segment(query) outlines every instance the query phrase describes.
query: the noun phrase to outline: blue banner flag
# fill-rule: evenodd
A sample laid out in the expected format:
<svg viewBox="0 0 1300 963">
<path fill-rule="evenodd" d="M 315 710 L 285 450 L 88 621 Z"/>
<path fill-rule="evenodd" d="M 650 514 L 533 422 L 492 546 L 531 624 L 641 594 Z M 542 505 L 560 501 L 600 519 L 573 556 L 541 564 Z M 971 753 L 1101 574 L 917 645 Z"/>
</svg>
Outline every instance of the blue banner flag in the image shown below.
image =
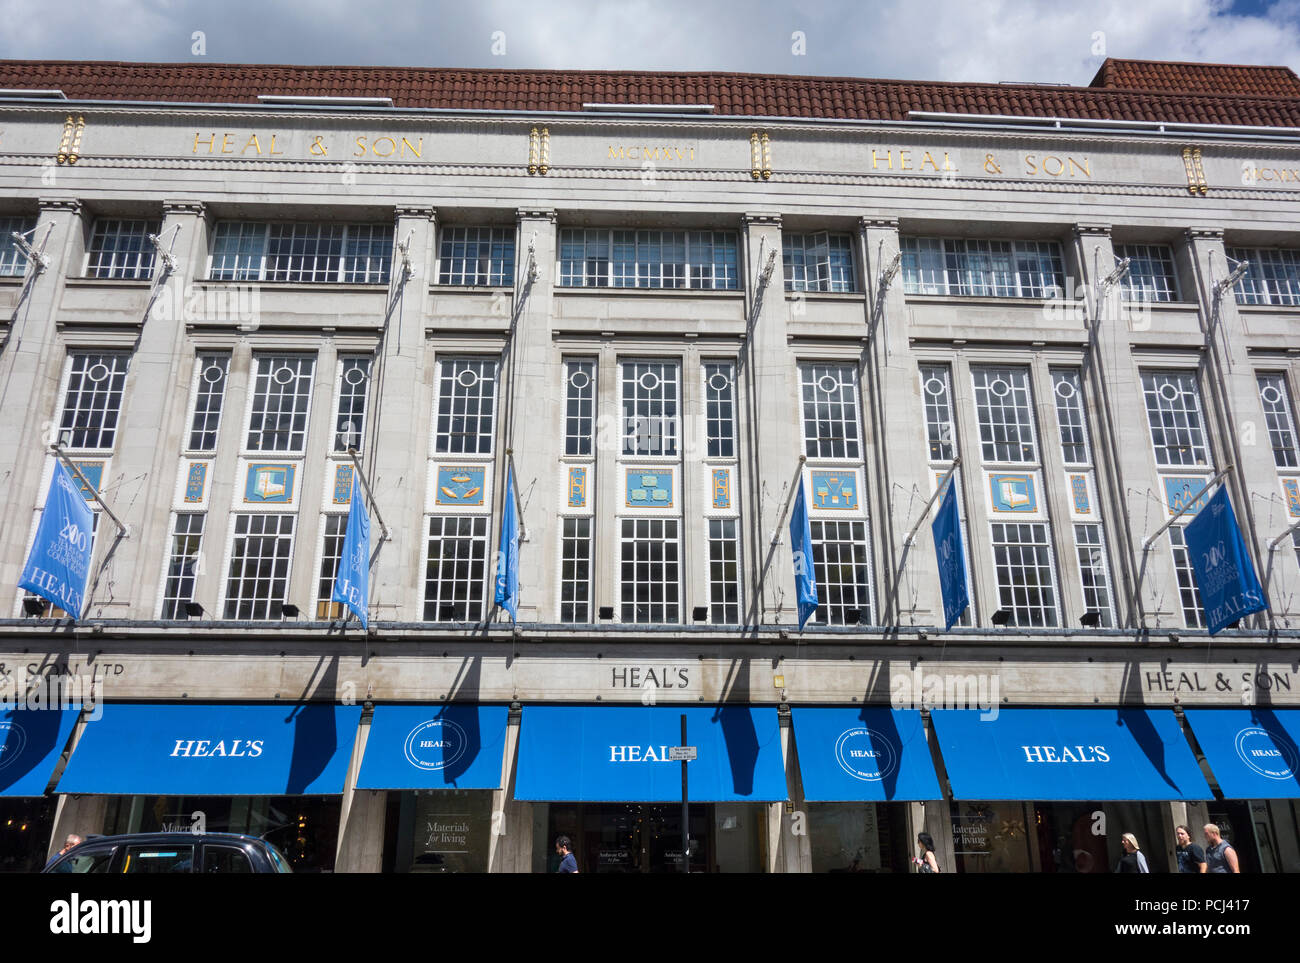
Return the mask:
<svg viewBox="0 0 1300 963">
<path fill-rule="evenodd" d="M 519 562 L 519 535 L 515 485 L 512 465 L 507 467 L 507 481 L 495 573 L 495 602 L 509 612 L 513 621 L 517 621 L 517 610 L 519 598 L 518 566 Z"/>
<path fill-rule="evenodd" d="M 354 469 L 348 521 L 343 545 L 331 597 L 332 601 L 341 602 L 354 613 L 364 628 L 368 630 L 369 573 L 370 561 L 370 520 L 364 504 L 358 471 Z"/>
<path fill-rule="evenodd" d="M 790 522 L 790 529 L 800 631 L 815 612 L 819 602 L 815 575 L 810 522 L 806 503 L 803 483 L 800 478 L 799 488 Z"/>
<path fill-rule="evenodd" d="M 961 526 L 955 489 L 950 478 L 932 527 L 939 573 L 946 631 L 958 620 L 969 605 L 969 595 L 966 574 Z"/>
<path fill-rule="evenodd" d="M 82 614 L 93 551 L 94 516 L 79 485 L 74 482 L 61 462 L 55 460 L 45 504 L 32 548 L 24 566 L 19 586 L 45 599 L 64 611 L 75 620 Z"/>
<path fill-rule="evenodd" d="M 1213 635 L 1245 616 L 1268 608 L 1264 593 L 1241 535 L 1226 487 L 1222 485 L 1185 529 L 1185 544 L 1190 556 L 1209 632 Z"/>
</svg>

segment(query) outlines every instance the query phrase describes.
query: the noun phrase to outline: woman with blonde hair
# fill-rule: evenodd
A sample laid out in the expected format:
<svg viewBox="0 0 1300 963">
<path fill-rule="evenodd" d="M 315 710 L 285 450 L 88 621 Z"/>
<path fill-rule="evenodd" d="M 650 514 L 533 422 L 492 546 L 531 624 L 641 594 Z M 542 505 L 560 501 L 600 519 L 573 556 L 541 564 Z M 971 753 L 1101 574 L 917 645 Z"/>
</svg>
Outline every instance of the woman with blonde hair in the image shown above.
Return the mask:
<svg viewBox="0 0 1300 963">
<path fill-rule="evenodd" d="M 1125 833 L 1121 838 L 1121 844 L 1124 850 L 1124 854 L 1120 859 L 1116 867 L 1116 873 L 1149 873 L 1150 870 L 1136 838 L 1133 833 Z"/>
</svg>

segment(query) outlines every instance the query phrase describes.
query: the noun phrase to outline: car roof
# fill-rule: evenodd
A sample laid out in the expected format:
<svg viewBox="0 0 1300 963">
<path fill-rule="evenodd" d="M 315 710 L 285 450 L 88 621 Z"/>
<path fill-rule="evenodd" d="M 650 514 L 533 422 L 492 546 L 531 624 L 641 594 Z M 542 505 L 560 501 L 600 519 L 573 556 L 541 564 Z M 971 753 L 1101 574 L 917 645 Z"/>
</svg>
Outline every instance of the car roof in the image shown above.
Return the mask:
<svg viewBox="0 0 1300 963">
<path fill-rule="evenodd" d="M 85 837 L 81 845 L 96 843 L 167 842 L 198 841 L 266 843 L 260 838 L 245 834 L 216 832 L 199 834 L 184 831 L 180 832 L 160 832 L 108 835 L 92 835 Z"/>
</svg>

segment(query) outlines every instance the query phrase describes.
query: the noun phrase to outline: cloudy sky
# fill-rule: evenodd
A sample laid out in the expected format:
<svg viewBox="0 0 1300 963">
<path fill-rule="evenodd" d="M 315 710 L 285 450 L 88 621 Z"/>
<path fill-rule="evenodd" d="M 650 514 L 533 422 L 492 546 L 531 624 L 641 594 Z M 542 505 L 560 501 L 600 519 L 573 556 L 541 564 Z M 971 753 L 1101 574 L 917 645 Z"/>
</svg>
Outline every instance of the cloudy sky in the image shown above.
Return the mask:
<svg viewBox="0 0 1300 963">
<path fill-rule="evenodd" d="M 1105 56 L 1288 65 L 1300 71 L 1300 0 L 1093 0 L 1077 4 L 1050 4 L 1036 0 L 841 0 L 718 2 L 711 0 L 534 0 L 526 3 L 513 0 L 369 0 L 0 0 L 0 58 L 297 63 L 539 68 L 705 69 L 911 79 L 1087 83 Z"/>
</svg>

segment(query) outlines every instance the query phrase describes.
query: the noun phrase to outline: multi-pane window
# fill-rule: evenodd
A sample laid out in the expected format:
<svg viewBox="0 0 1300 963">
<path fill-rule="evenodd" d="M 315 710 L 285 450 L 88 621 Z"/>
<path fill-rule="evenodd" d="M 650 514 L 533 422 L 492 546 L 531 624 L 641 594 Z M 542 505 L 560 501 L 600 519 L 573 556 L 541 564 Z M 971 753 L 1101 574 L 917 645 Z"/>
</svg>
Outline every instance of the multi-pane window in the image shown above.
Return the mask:
<svg viewBox="0 0 1300 963">
<path fill-rule="evenodd" d="M 1259 373 L 1257 379 L 1260 397 L 1263 408 L 1276 467 L 1287 469 L 1300 467 L 1300 459 L 1297 454 L 1297 438 L 1285 376 L 1280 373 Z"/>
<path fill-rule="evenodd" d="M 803 427 L 806 456 L 820 458 L 861 459 L 858 396 L 858 375 L 856 367 L 852 365 L 808 363 L 800 365 Z"/>
<path fill-rule="evenodd" d="M 1167 370 L 1149 370 L 1142 372 L 1142 384 L 1156 461 L 1158 466 L 1207 466 L 1209 462 L 1195 372 Z"/>
<path fill-rule="evenodd" d="M 260 355 L 255 358 L 256 371 L 246 444 L 247 450 L 259 452 L 301 453 L 304 449 L 315 364 L 315 356 L 287 355 Z"/>
<path fill-rule="evenodd" d="M 1226 255 L 1236 261 L 1249 261 L 1249 268 L 1236 287 L 1236 299 L 1239 304 L 1288 306 L 1300 304 L 1300 250 L 1227 248 Z"/>
<path fill-rule="evenodd" d="M 953 418 L 950 371 L 947 365 L 927 365 L 920 366 L 920 373 L 930 461 L 951 462 L 957 455 L 957 444 Z"/>
<path fill-rule="evenodd" d="M 515 233 L 514 229 L 479 227 L 449 227 L 443 229 L 440 248 L 439 284 L 485 286 L 509 286 L 513 283 L 515 255 Z"/>
<path fill-rule="evenodd" d="M 680 623 L 680 572 L 678 519 L 624 518 L 620 520 L 620 563 L 621 621 L 632 623 Z"/>
<path fill-rule="evenodd" d="M 189 437 L 187 449 L 196 452 L 214 452 L 216 448 L 230 361 L 229 353 L 202 353 L 196 360 L 196 373 L 193 394 L 194 399 Z"/>
<path fill-rule="evenodd" d="M 560 231 L 559 286 L 591 286 L 735 290 L 738 285 L 737 237 L 734 232 L 722 231 L 611 230 L 566 228 Z"/>
<path fill-rule="evenodd" d="M 1016 367 L 980 367 L 971 368 L 983 459 L 987 463 L 1033 463 L 1038 461 L 1034 429 L 1033 408 L 1028 369 Z"/>
<path fill-rule="evenodd" d="M 1050 539 L 1047 525 L 1043 523 L 992 523 L 991 530 L 996 574 L 999 591 L 999 607 L 1010 613 L 1009 624 L 1022 627 L 1056 627 L 1059 621 Z"/>
<path fill-rule="evenodd" d="M 811 520 L 810 525 L 812 538 L 814 573 L 819 595 L 819 603 L 815 619 L 818 624 L 847 625 L 873 625 L 872 611 L 870 551 L 865 521 L 831 521 Z"/>
<path fill-rule="evenodd" d="M 560 595 L 560 622 L 565 623 L 588 623 L 592 621 L 591 608 L 592 519 L 565 517 L 562 521 Z"/>
<path fill-rule="evenodd" d="M 782 241 L 785 287 L 788 291 L 849 292 L 854 290 L 853 253 L 852 238 L 848 235 L 820 232 L 809 234 L 783 234 Z"/>
<path fill-rule="evenodd" d="M 343 617 L 343 604 L 332 600 L 333 589 L 342 555 L 348 518 L 346 514 L 331 513 L 323 516 L 322 550 L 317 582 L 316 619 L 320 621 L 330 620 Z"/>
<path fill-rule="evenodd" d="M 152 276 L 156 250 L 148 237 L 160 231 L 160 221 L 99 218 L 95 221 L 86 257 L 86 276 L 93 278 L 130 279 L 146 279 Z"/>
<path fill-rule="evenodd" d="M 1115 625 L 1113 609 L 1111 583 L 1108 569 L 1104 535 L 1101 524 L 1074 524 L 1076 550 L 1082 584 L 1084 612 L 1097 612 L 1099 626 L 1109 628 Z"/>
<path fill-rule="evenodd" d="M 1169 302 L 1176 300 L 1178 292 L 1171 248 L 1165 245 L 1130 244 L 1116 246 L 1114 252 L 1116 257 L 1129 259 L 1129 270 L 1122 282 L 1122 288 L 1125 298 L 1130 301 Z"/>
<path fill-rule="evenodd" d="M 1169 529 L 1170 542 L 1179 592 L 1179 599 L 1186 628 L 1204 628 L 1205 624 L 1196 583 L 1195 574 L 1185 542 L 1182 526 L 1174 526 Z"/>
<path fill-rule="evenodd" d="M 1066 287 L 1060 244 L 1050 241 L 1010 241 L 905 237 L 900 240 L 904 288 L 906 294 L 1040 298 L 1060 297 Z"/>
<path fill-rule="evenodd" d="M 710 623 L 736 626 L 741 623 L 741 601 L 738 523 L 737 519 L 709 519 L 709 566 L 708 573 Z"/>
<path fill-rule="evenodd" d="M 731 458 L 735 456 L 735 365 L 730 362 L 706 362 L 703 366 L 707 456 L 711 458 Z"/>
<path fill-rule="evenodd" d="M 122 353 L 92 352 L 72 352 L 69 358 L 67 380 L 59 426 L 60 438 L 66 438 L 67 447 L 77 449 L 111 450 L 114 444 L 116 428 L 119 420 L 129 357 Z"/>
<path fill-rule="evenodd" d="M 622 367 L 623 455 L 673 456 L 678 450 L 679 368 L 676 361 L 625 361 Z"/>
<path fill-rule="evenodd" d="M 487 516 L 430 516 L 429 520 L 424 605 L 424 621 L 431 621 L 476 623 L 482 620 L 487 579 Z"/>
<path fill-rule="evenodd" d="M 594 450 L 596 369 L 595 362 L 588 360 L 571 360 L 566 362 L 565 454 L 577 456 L 592 455 Z"/>
<path fill-rule="evenodd" d="M 18 247 L 13 237 L 14 232 L 24 236 L 36 226 L 36 219 L 28 217 L 0 217 L 0 276 L 21 276 L 25 273 L 28 262 Z"/>
<path fill-rule="evenodd" d="M 447 358 L 440 362 L 435 431 L 435 451 L 440 454 L 490 454 L 493 449 L 498 363 L 496 359 L 474 358 Z"/>
<path fill-rule="evenodd" d="M 230 620 L 264 620 L 280 618 L 286 597 L 294 539 L 295 515 L 237 514 L 234 518 L 234 529 L 224 608 L 224 618 Z"/>
<path fill-rule="evenodd" d="M 368 389 L 370 380 L 371 360 L 370 356 L 345 356 L 340 359 L 340 375 L 335 423 L 334 451 L 345 452 L 350 445 L 360 451 L 363 446 L 366 418 Z"/>
<path fill-rule="evenodd" d="M 1051 368 L 1051 374 L 1063 459 L 1067 465 L 1078 464 L 1087 464 L 1091 463 L 1083 402 L 1079 368 Z"/>
<path fill-rule="evenodd" d="M 249 281 L 384 283 L 388 282 L 393 244 L 392 225 L 299 223 L 260 223 L 227 221 L 218 224 L 215 230 L 210 278 L 214 280 Z"/>
<path fill-rule="evenodd" d="M 166 576 L 164 585 L 160 618 L 164 620 L 179 620 L 188 618 L 186 604 L 193 601 L 203 533 L 205 522 L 205 515 L 201 513 L 179 513 L 175 515 Z"/>
</svg>

